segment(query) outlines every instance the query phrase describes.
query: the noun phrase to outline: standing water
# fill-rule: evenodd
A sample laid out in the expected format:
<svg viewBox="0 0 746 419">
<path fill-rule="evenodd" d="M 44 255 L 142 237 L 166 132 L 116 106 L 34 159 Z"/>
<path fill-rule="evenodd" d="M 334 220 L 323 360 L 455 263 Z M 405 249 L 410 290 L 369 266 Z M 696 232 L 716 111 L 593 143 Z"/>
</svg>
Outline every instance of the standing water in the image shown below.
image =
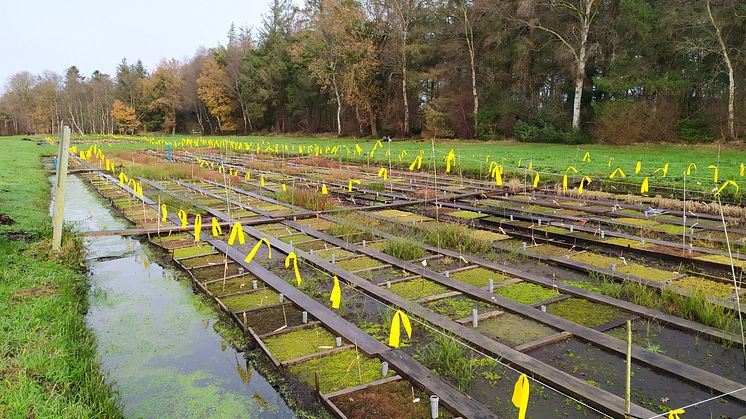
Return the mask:
<svg viewBox="0 0 746 419">
<path fill-rule="evenodd" d="M 121 396 L 125 417 L 241 417 L 286 418 L 296 416 L 280 396 L 258 372 L 247 366 L 243 355 L 226 343 L 213 328 L 219 317 L 211 307 L 200 302 L 186 281 L 176 281 L 173 272 L 150 260 L 140 242 L 128 237 L 109 236 L 85 238 L 90 285 L 87 325 L 96 333 L 101 367 Z M 66 190 L 65 221 L 74 224 L 79 232 L 128 228 L 126 221 L 115 218 L 78 177 L 68 177 Z"/>
</svg>

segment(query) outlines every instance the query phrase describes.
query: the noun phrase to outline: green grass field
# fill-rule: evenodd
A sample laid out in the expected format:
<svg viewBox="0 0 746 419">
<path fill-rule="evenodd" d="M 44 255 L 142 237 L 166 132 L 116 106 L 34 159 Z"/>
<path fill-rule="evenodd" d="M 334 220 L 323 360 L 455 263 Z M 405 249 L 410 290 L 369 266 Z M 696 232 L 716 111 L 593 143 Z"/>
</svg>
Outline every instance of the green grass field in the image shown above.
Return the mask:
<svg viewBox="0 0 746 419">
<path fill-rule="evenodd" d="M 52 146 L 37 146 L 35 142 L 21 141 L 17 138 L 0 138 L 0 214 L 10 217 L 15 223 L 11 225 L 0 225 L 0 338 L 0 417 L 121 417 L 116 395 L 101 376 L 96 358 L 96 343 L 93 333 L 86 327 L 84 319 L 87 302 L 87 278 L 83 272 L 81 241 L 70 234 L 66 236 L 61 256 L 50 256 L 51 219 L 48 214 L 50 185 L 40 159 L 41 153 L 52 153 Z"/>
</svg>

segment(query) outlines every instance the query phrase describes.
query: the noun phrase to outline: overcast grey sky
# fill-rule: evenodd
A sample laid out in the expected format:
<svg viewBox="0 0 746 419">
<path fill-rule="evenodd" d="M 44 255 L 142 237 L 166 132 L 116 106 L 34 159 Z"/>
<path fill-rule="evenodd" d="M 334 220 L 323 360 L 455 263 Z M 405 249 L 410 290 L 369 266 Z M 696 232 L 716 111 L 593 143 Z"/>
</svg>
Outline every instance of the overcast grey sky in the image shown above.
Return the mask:
<svg viewBox="0 0 746 419">
<path fill-rule="evenodd" d="M 0 52 L 0 91 L 4 88 L 9 75 L 25 70 L 38 74 L 48 69 L 61 74 L 69 66 L 76 65 L 86 77 L 96 70 L 113 75 L 116 66 L 124 56 L 131 64 L 140 58 L 148 69 L 153 69 L 163 57 L 181 59 L 191 56 L 200 46 L 211 47 L 220 43 L 225 45 L 227 33 L 232 22 L 239 26 L 253 26 L 258 29 L 263 15 L 269 10 L 269 0 L 44 0 L 0 0 Z"/>
</svg>

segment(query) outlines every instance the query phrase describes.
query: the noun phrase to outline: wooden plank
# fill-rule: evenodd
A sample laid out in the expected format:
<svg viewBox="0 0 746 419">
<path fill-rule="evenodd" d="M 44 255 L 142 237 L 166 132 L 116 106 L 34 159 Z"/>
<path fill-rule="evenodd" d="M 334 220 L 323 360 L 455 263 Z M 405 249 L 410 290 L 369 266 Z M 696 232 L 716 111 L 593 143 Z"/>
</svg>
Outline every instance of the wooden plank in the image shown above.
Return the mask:
<svg viewBox="0 0 746 419">
<path fill-rule="evenodd" d="M 318 321 L 309 321 L 308 323 L 295 326 L 291 326 L 281 330 L 277 331 L 269 332 L 258 336 L 262 339 L 265 339 L 271 337 L 280 335 L 304 329 L 316 327 L 322 324 Z"/>
<path fill-rule="evenodd" d="M 269 350 L 264 343 L 262 339 L 259 338 L 251 327 L 246 326 L 246 329 L 251 337 L 255 340 L 262 350 L 264 352 L 265 352 L 270 359 L 273 364 L 278 367 L 281 365 L 280 363 Z"/>
<path fill-rule="evenodd" d="M 528 352 L 537 348 L 557 342 L 572 337 L 571 333 L 565 331 L 554 334 L 520 345 L 516 346 L 515 349 L 522 352 Z"/>
<path fill-rule="evenodd" d="M 402 380 L 402 377 L 398 375 L 393 375 L 395 376 L 388 377 L 368 383 L 359 385 L 329 393 L 324 394 L 324 396 L 330 398 L 334 398 L 346 394 L 366 389 L 372 387 L 380 385 Z"/>
</svg>

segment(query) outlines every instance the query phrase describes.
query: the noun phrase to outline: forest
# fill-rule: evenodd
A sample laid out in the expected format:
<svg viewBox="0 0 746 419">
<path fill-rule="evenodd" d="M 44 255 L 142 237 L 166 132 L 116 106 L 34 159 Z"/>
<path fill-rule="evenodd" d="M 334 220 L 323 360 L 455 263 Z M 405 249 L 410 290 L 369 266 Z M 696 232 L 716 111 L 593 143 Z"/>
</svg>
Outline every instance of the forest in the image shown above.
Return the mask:
<svg viewBox="0 0 746 419">
<path fill-rule="evenodd" d="M 121 134 L 182 133 L 203 135 L 293 133 L 313 135 L 467 138 L 486 140 L 514 139 L 525 142 L 628 144 L 646 142 L 696 143 L 743 140 L 746 73 L 746 3 L 734 0 L 307 0 L 300 8 L 289 0 L 273 0 L 260 28 L 230 27 L 224 44 L 199 49 L 189 60 L 164 59 L 152 70 L 138 60 L 122 59 L 114 75 L 97 71 L 85 76 L 73 64 L 62 74 L 20 72 L 9 77 L 0 96 L 0 135 L 56 133 L 61 119 L 78 134 Z"/>
</svg>

